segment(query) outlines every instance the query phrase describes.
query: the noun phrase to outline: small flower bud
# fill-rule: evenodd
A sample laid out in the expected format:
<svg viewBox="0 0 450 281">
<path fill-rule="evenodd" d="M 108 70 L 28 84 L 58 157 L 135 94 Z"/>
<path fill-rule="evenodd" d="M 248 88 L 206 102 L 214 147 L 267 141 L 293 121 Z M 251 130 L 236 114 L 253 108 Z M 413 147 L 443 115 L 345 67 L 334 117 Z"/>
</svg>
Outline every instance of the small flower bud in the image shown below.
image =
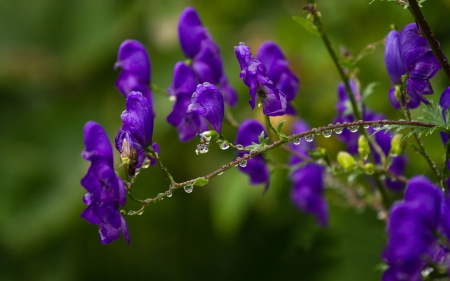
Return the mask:
<svg viewBox="0 0 450 281">
<path fill-rule="evenodd" d="M 308 153 L 310 157 L 314 160 L 324 159 L 327 155 L 326 150 L 325 148 L 319 148 L 321 147 L 314 149 L 309 151 Z"/>
<path fill-rule="evenodd" d="M 362 160 L 366 160 L 368 156 L 370 153 L 370 147 L 367 139 L 364 135 L 360 135 L 359 139 L 358 140 L 358 152 Z"/>
<path fill-rule="evenodd" d="M 391 147 L 390 154 L 393 156 L 397 156 L 403 154 L 404 151 L 406 146 L 406 142 L 403 140 L 402 139 L 403 135 L 399 134 L 395 134 L 397 135 L 394 135 L 391 141 Z"/>
<path fill-rule="evenodd" d="M 344 151 L 340 151 L 337 155 L 337 160 L 340 166 L 347 171 L 350 171 L 354 169 L 355 165 L 355 159 L 348 153 Z"/>
</svg>

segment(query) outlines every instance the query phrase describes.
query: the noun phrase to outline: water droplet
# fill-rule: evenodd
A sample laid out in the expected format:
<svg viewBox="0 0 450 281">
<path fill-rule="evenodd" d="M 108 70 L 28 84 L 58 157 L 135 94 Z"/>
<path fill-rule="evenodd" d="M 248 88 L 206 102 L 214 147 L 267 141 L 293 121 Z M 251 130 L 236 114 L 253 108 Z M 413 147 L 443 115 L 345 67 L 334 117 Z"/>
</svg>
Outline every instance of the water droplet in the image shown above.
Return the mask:
<svg viewBox="0 0 450 281">
<path fill-rule="evenodd" d="M 364 124 L 363 127 L 365 129 L 367 129 L 371 126 L 368 124 Z"/>
<path fill-rule="evenodd" d="M 332 134 L 332 130 L 325 130 L 323 131 L 322 132 L 322 133 L 325 138 L 329 138 Z"/>
<path fill-rule="evenodd" d="M 351 126 L 347 128 L 351 131 L 349 132 L 357 132 L 359 128 L 359 126 Z"/>
<path fill-rule="evenodd" d="M 218 176 L 223 174 L 223 172 L 221 172 L 217 174 Z"/>
<path fill-rule="evenodd" d="M 174 102 L 176 101 L 176 96 L 170 96 L 169 99 L 169 101 Z"/>
<path fill-rule="evenodd" d="M 372 123 L 372 128 L 377 131 L 378 130 L 381 128 L 380 124 L 376 123 L 374 123 L 373 125 Z"/>
<path fill-rule="evenodd" d="M 380 211 L 379 213 L 378 211 L 377 218 L 377 219 L 382 220 L 384 220 L 386 217 L 386 212 L 384 211 Z"/>
<path fill-rule="evenodd" d="M 262 105 L 262 103 L 260 101 L 257 106 L 260 108 Z"/>
<path fill-rule="evenodd" d="M 208 152 L 209 149 L 208 144 L 205 144 L 201 143 L 203 144 L 198 144 L 197 146 L 196 153 L 198 156 L 199 152 L 200 154 L 204 154 Z"/>
<path fill-rule="evenodd" d="M 428 267 L 424 269 L 423 269 L 421 273 L 424 278 L 429 276 L 434 270 L 432 267 Z"/>
<path fill-rule="evenodd" d="M 203 85 L 210 85 L 210 83 L 208 82 L 204 82 Z"/>
<path fill-rule="evenodd" d="M 314 134 L 309 134 L 311 135 L 307 135 L 304 137 L 307 142 L 312 142 L 314 138 Z"/>
<path fill-rule="evenodd" d="M 144 210 L 140 210 L 140 211 L 135 214 L 138 215 L 139 215 L 139 216 L 143 214 Z"/>
<path fill-rule="evenodd" d="M 163 193 L 159 193 L 158 196 L 157 195 L 159 201 L 161 201 L 165 198 L 163 198 L 164 194 Z"/>
<path fill-rule="evenodd" d="M 312 130 L 316 135 L 320 135 L 322 133 L 317 129 L 313 128 Z"/>
<path fill-rule="evenodd" d="M 141 168 L 146 169 L 150 166 L 150 160 L 147 158 L 146 158 L 141 166 Z"/>
<path fill-rule="evenodd" d="M 243 42 L 239 42 L 239 45 L 245 45 L 245 43 Z"/>
<path fill-rule="evenodd" d="M 343 132 L 343 127 L 337 127 L 339 128 L 335 128 L 333 131 L 337 134 L 339 135 L 340 134 Z"/>
<path fill-rule="evenodd" d="M 171 198 L 173 194 L 172 191 L 168 191 L 166 194 L 166 196 L 170 198 L 170 196 Z"/>
<path fill-rule="evenodd" d="M 218 143 L 220 144 L 219 145 L 220 149 L 225 150 L 229 148 L 230 147 L 228 142 L 224 141 L 222 141 Z"/>
<path fill-rule="evenodd" d="M 246 167 L 247 165 L 247 161 L 248 160 L 244 159 L 240 162 L 239 161 L 239 166 L 242 167 Z"/>
<path fill-rule="evenodd" d="M 193 102 L 196 94 L 196 92 L 194 92 L 191 96 L 191 100 L 190 98 L 191 104 Z"/>
<path fill-rule="evenodd" d="M 187 193 L 192 193 L 193 189 L 193 185 L 192 184 L 188 184 L 184 186 L 184 191 Z"/>
<path fill-rule="evenodd" d="M 240 144 L 239 144 L 235 146 L 236 149 L 241 150 L 243 149 L 243 146 Z"/>
<path fill-rule="evenodd" d="M 301 138 L 296 138 L 293 140 L 293 144 L 295 145 L 299 145 L 301 142 Z"/>
</svg>

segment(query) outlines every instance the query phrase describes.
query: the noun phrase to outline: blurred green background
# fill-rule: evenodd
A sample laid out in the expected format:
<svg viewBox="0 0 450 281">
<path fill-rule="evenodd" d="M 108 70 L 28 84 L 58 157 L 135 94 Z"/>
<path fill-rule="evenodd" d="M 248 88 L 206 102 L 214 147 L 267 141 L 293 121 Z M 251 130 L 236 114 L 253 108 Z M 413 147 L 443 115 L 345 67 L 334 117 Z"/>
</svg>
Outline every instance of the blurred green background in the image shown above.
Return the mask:
<svg viewBox="0 0 450 281">
<path fill-rule="evenodd" d="M 173 197 L 148 207 L 143 216 L 127 217 L 132 242 L 130 246 L 122 239 L 109 245 L 100 245 L 96 226 L 90 225 L 78 216 L 85 207 L 81 199 L 85 192 L 80 183 L 89 165 L 80 155 L 83 148 L 83 126 L 89 120 L 95 120 L 104 126 L 112 141 L 118 129 L 125 100 L 113 86 L 118 73 L 113 70 L 119 44 L 126 39 L 138 39 L 147 46 L 152 62 L 152 82 L 163 88 L 170 87 L 174 62 L 184 59 L 178 44 L 176 28 L 179 14 L 187 6 L 194 6 L 221 50 L 227 75 L 240 96 L 239 106 L 232 111 L 238 121 L 262 117 L 248 108 L 248 89 L 239 78 L 239 68 L 232 48 L 242 40 L 252 47 L 254 55 L 264 40 L 273 40 L 280 45 L 301 80 L 301 90 L 294 103 L 301 115 L 314 127 L 329 124 L 335 115 L 336 89 L 339 76 L 320 39 L 309 33 L 292 20 L 293 15 L 301 16 L 306 1 L 232 0 L 223 1 L 129 0 L 80 0 L 76 1 L 36 0 L 9 1 L 0 0 L 0 141 L 2 157 L 0 164 L 0 280 L 308 280 L 379 280 L 382 272 L 378 269 L 385 241 L 384 224 L 371 209 L 330 204 L 330 227 L 320 229 L 311 217 L 298 211 L 289 200 L 290 184 L 285 170 L 274 170 L 269 191 L 262 197 L 263 186 L 249 186 L 247 177 L 234 169 L 214 179 L 205 187 L 196 187 L 193 193 L 175 192 Z M 319 1 L 318 5 L 326 28 L 336 48 L 346 47 L 356 54 L 369 43 L 383 39 L 392 23 L 400 28 L 413 21 L 408 11 L 393 3 L 377 1 Z M 194 152 L 197 140 L 179 144 L 175 129 L 164 121 L 173 104 L 163 95 L 153 94 L 156 113 L 154 140 L 160 144 L 161 158 L 178 182 L 207 174 L 234 159 L 235 153 L 213 147 L 207 155 L 196 156 Z M 360 61 L 358 76 L 363 89 L 370 82 L 381 82 L 367 102 L 368 107 L 384 113 L 390 118 L 402 118 L 389 105 L 387 94 L 390 85 L 383 61 L 383 46 L 379 46 L 372 55 Z M 446 54 L 450 54 L 450 30 L 447 23 L 450 5 L 447 0 L 426 1 L 424 12 Z M 141 198 L 153 197 L 169 187 L 160 169 L 153 167 L 141 173 L 134 187 L 136 195 Z M 424 160 L 409 148 L 410 160 L 406 175 L 423 174 L 430 175 Z M 442 166 L 443 149 L 436 133 L 424 141 L 431 155 Z M 327 148 L 331 157 L 343 146 L 333 137 L 327 140 L 319 136 L 317 143 Z M 448 83 L 440 72 L 432 81 L 436 100 Z M 281 162 L 287 158 L 286 152 L 271 152 L 271 158 Z M 231 141 L 235 136 L 234 130 L 225 124 L 224 133 Z M 129 200 L 126 210 L 140 207 Z"/>
</svg>

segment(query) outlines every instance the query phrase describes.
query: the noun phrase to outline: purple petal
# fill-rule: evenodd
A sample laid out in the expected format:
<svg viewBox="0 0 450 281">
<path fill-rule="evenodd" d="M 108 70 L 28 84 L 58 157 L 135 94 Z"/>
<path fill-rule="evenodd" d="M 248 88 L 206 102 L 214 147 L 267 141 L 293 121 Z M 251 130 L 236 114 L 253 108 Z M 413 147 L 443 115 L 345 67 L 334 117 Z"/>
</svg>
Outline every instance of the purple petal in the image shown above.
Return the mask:
<svg viewBox="0 0 450 281">
<path fill-rule="evenodd" d="M 172 86 L 168 90 L 169 94 L 172 96 L 187 95 L 191 96 L 196 90 L 197 82 L 196 75 L 192 68 L 183 62 L 179 62 L 175 64 L 174 71 L 174 75 L 173 82 Z"/>
<path fill-rule="evenodd" d="M 229 85 L 228 82 L 228 81 L 225 75 L 223 75 L 220 80 L 220 87 L 223 94 L 224 100 L 228 105 L 232 107 L 236 106 L 238 98 L 238 96 L 236 90 Z"/>
<path fill-rule="evenodd" d="M 192 67 L 197 75 L 200 83 L 207 82 L 213 84 L 218 84 L 223 74 L 222 60 L 220 56 L 220 52 L 218 46 L 211 40 L 203 40 L 201 44 L 200 50 L 194 58 L 193 61 Z"/>
<path fill-rule="evenodd" d="M 112 148 L 106 133 L 102 127 L 97 123 L 93 121 L 89 121 L 85 124 L 84 131 L 84 136 L 85 148 L 82 154 L 83 158 L 90 161 L 95 157 L 101 157 L 107 159 L 108 163 L 112 168 L 113 162 Z"/>
<path fill-rule="evenodd" d="M 201 44 L 204 39 L 208 38 L 207 30 L 203 26 L 201 21 L 195 9 L 191 7 L 187 7 L 180 16 L 178 27 L 178 31 L 180 43 L 182 49 L 186 57 L 190 58 L 194 58 L 198 53 L 200 49 Z"/>
<path fill-rule="evenodd" d="M 387 70 L 391 80 L 391 84 L 398 85 L 402 84 L 401 78 L 406 72 L 403 65 L 402 59 L 400 54 L 399 41 L 400 33 L 395 30 L 391 30 L 388 34 L 386 38 L 385 53 L 385 57 L 384 57 Z"/>
<path fill-rule="evenodd" d="M 196 113 L 206 118 L 210 123 L 215 131 L 220 134 L 224 115 L 224 106 L 223 97 L 219 89 L 213 85 L 208 83 L 199 84 L 196 91 L 193 95 L 193 99 L 192 103 L 188 106 L 187 113 Z"/>
</svg>

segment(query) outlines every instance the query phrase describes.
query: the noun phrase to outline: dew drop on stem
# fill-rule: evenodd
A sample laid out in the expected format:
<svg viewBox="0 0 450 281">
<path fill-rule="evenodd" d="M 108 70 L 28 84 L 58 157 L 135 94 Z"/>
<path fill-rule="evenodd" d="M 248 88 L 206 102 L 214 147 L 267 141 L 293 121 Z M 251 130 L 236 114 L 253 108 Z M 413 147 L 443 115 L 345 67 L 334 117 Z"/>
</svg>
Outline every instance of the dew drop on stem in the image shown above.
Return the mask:
<svg viewBox="0 0 450 281">
<path fill-rule="evenodd" d="M 192 193 L 193 189 L 193 185 L 192 184 L 188 184 L 184 186 L 184 191 L 187 193 Z"/>
<path fill-rule="evenodd" d="M 314 134 L 310 134 L 308 135 L 307 135 L 304 137 L 307 142 L 312 142 L 314 138 Z"/>
</svg>

